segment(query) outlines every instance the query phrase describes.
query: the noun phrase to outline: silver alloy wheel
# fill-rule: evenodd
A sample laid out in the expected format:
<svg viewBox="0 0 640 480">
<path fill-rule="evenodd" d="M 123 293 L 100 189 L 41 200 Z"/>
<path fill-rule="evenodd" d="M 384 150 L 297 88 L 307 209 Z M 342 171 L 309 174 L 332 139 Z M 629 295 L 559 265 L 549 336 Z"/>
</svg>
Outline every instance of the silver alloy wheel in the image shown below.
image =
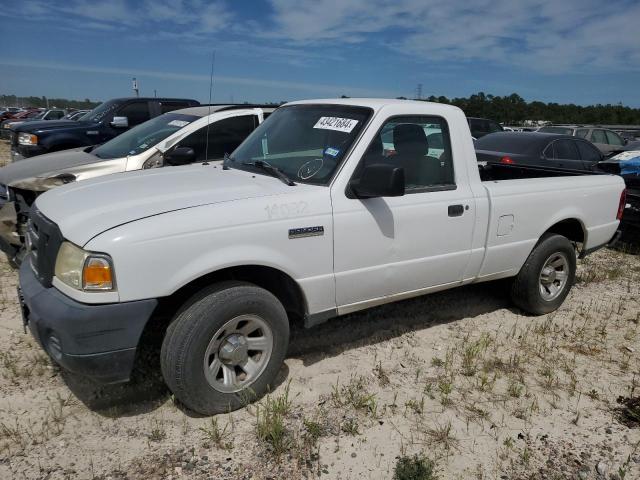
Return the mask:
<svg viewBox="0 0 640 480">
<path fill-rule="evenodd" d="M 539 275 L 539 287 L 542 298 L 546 301 L 551 301 L 558 297 L 563 291 L 567 283 L 569 276 L 569 262 L 567 257 L 564 253 L 556 252 L 549 257 L 545 263 Z"/>
<path fill-rule="evenodd" d="M 216 390 L 223 393 L 234 393 L 244 389 L 253 383 L 262 373 L 268 364 L 273 348 L 273 335 L 270 327 L 262 318 L 256 315 L 241 315 L 226 322 L 213 336 L 205 352 L 203 365 L 205 376 L 209 384 Z"/>
</svg>

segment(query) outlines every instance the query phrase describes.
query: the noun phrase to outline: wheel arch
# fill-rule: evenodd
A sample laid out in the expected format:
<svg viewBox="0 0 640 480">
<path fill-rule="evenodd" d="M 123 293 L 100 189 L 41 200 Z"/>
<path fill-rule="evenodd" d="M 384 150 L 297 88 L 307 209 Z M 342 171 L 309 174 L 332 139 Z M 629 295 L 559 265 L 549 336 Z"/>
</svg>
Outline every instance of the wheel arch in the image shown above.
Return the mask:
<svg viewBox="0 0 640 480">
<path fill-rule="evenodd" d="M 299 284 L 289 275 L 281 270 L 269 266 L 254 264 L 246 264 L 227 267 L 201 275 L 185 284 L 168 296 L 159 299 L 159 303 L 151 317 L 144 328 L 139 341 L 137 357 L 138 361 L 146 363 L 159 361 L 160 348 L 169 324 L 188 299 L 202 289 L 216 283 L 228 280 L 237 280 L 253 284 L 270 292 L 282 303 L 288 315 L 290 324 L 303 322 L 307 312 L 307 302 L 303 291 Z"/>
<path fill-rule="evenodd" d="M 587 239 L 587 231 L 582 221 L 575 217 L 570 217 L 557 221 L 547 228 L 539 237 L 541 239 L 546 233 L 552 233 L 564 236 L 572 242 L 576 244 L 585 244 Z"/>
</svg>

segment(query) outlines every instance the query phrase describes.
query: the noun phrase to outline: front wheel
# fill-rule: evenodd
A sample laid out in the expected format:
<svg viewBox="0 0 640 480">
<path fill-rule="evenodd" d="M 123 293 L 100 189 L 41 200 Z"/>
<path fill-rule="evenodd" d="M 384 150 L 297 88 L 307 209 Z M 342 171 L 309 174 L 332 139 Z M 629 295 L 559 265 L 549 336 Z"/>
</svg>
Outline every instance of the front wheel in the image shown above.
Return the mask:
<svg viewBox="0 0 640 480">
<path fill-rule="evenodd" d="M 196 412 L 207 415 L 228 412 L 242 407 L 271 390 L 286 354 L 289 338 L 289 323 L 284 307 L 270 292 L 251 284 L 236 282 L 225 282 L 205 289 L 192 297 L 178 313 L 167 330 L 161 349 L 161 366 L 163 375 L 169 388 L 182 403 Z"/>
<path fill-rule="evenodd" d="M 531 314 L 540 315 L 554 311 L 561 305 L 567 296 L 575 280 L 576 264 L 576 257 L 574 247 L 566 237 L 555 234 L 546 234 L 541 239 L 530 254 L 517 276 L 513 280 L 511 288 L 511 296 L 514 303 L 522 309 Z"/>
</svg>

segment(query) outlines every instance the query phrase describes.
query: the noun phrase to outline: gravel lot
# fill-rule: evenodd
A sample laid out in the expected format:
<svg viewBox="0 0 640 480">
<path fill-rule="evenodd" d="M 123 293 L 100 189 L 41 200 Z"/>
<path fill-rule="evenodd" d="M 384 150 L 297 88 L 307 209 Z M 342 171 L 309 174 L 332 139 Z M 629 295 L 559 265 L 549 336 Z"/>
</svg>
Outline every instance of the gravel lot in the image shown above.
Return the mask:
<svg viewBox="0 0 640 480">
<path fill-rule="evenodd" d="M 604 249 L 579 263 L 579 279 L 560 311 L 540 317 L 527 317 L 508 303 L 503 283 L 495 283 L 465 287 L 336 319 L 311 330 L 294 329 L 291 348 L 274 393 L 263 401 L 231 414 L 204 419 L 178 405 L 161 384 L 155 363 L 150 362 L 132 385 L 101 387 L 58 370 L 22 330 L 15 292 L 18 277 L 2 257 L 0 261 L 0 479 L 147 478 L 274 478 L 392 479 L 398 461 L 414 457 L 435 468 L 431 478 L 450 479 L 633 479 L 640 478 L 640 406 L 629 400 L 640 395 L 640 256 Z M 0 162 L 9 154 L 6 142 L 0 142 Z"/>
</svg>

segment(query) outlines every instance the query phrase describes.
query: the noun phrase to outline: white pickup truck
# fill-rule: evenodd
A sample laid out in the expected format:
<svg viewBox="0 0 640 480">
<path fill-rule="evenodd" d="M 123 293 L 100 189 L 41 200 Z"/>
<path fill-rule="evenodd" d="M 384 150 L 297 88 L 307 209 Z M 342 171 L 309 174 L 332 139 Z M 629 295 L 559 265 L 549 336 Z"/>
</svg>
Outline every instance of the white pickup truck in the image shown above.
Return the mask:
<svg viewBox="0 0 640 480">
<path fill-rule="evenodd" d="M 26 324 L 50 356 L 64 368 L 107 382 L 127 381 L 144 341 L 155 333 L 161 337 L 160 366 L 167 385 L 186 406 L 205 415 L 232 410 L 269 391 L 287 353 L 290 322 L 303 321 L 308 328 L 335 316 L 460 285 L 511 277 L 513 302 L 528 313 L 543 314 L 559 308 L 574 282 L 576 258 L 608 243 L 616 233 L 624 201 L 624 181 L 618 176 L 600 175 L 492 180 L 490 170 L 479 170 L 467 121 L 462 111 L 451 106 L 402 100 L 349 99 L 293 102 L 278 109 L 222 163 L 124 173 L 54 188 L 36 199 L 27 236 L 29 255 L 20 270 L 20 298 Z M 384 148 L 382 134 L 390 131 L 394 148 Z M 430 150 L 428 139 L 440 133 L 439 148 Z"/>
</svg>

